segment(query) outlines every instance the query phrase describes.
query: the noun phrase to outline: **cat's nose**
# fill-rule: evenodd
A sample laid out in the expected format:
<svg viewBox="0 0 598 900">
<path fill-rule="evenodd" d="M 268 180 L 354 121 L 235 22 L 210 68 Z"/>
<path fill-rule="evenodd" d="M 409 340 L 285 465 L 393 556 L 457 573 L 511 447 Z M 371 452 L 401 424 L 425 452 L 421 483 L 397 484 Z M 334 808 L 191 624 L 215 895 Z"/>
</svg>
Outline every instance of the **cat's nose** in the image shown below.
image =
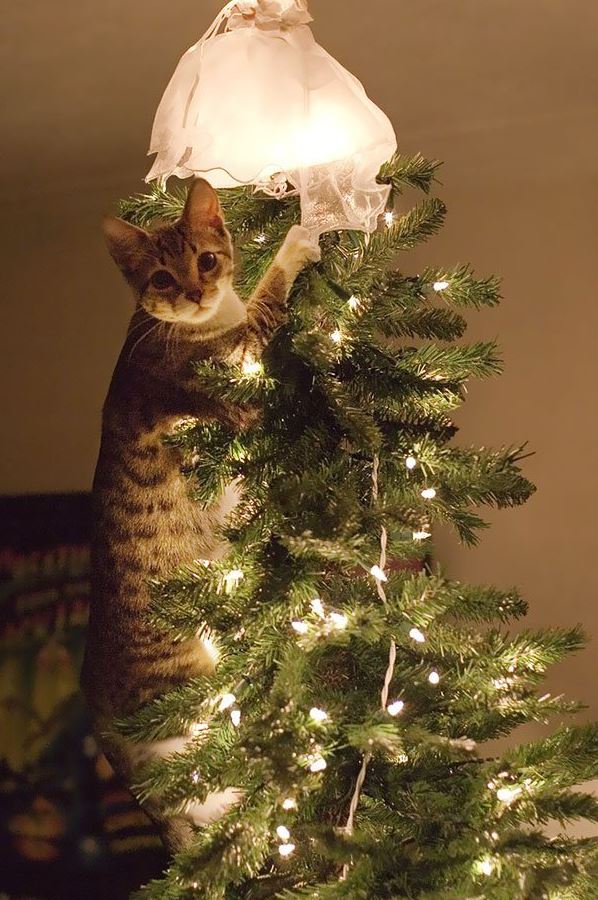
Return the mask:
<svg viewBox="0 0 598 900">
<path fill-rule="evenodd" d="M 187 299 L 193 302 L 199 303 L 201 300 L 203 295 L 203 291 L 199 288 L 195 288 L 187 291 L 185 295 Z"/>
</svg>

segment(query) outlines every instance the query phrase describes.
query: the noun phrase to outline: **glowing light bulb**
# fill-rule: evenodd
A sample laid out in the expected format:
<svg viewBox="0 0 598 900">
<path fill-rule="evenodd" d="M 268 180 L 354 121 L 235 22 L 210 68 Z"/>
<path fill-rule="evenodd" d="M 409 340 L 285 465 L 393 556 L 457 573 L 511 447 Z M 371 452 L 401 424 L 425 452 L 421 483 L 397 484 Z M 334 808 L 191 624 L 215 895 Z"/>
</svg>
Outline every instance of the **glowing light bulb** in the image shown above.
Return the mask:
<svg viewBox="0 0 598 900">
<path fill-rule="evenodd" d="M 348 303 L 348 304 L 352 311 L 356 311 L 359 307 L 361 302 L 359 298 L 353 295 L 349 298 Z"/>
<path fill-rule="evenodd" d="M 495 866 L 493 861 L 489 858 L 485 858 L 479 862 L 478 868 L 481 873 L 489 877 L 494 872 Z"/>
<path fill-rule="evenodd" d="M 176 429 L 182 429 L 193 426 L 198 423 L 198 419 L 194 417 L 190 416 L 185 416 L 175 422 L 173 428 Z"/>
<path fill-rule="evenodd" d="M 241 718 L 241 713 L 239 709 L 235 709 L 231 711 L 230 716 L 233 726 L 237 728 L 240 726 Z"/>
<path fill-rule="evenodd" d="M 307 623 L 300 621 L 292 621 L 292 627 L 297 633 L 301 634 L 305 634 L 309 631 Z"/>
<path fill-rule="evenodd" d="M 325 612 L 324 607 L 320 598 L 314 598 L 311 602 L 310 606 L 313 612 L 317 614 L 320 618 L 325 619 Z"/>
<path fill-rule="evenodd" d="M 413 456 L 411 455 L 405 458 L 405 464 L 408 470 L 413 470 L 417 465 L 417 459 Z"/>
<path fill-rule="evenodd" d="M 218 709 L 221 712 L 231 708 L 236 702 L 236 698 L 234 694 L 230 693 L 227 693 L 222 696 Z"/>
<path fill-rule="evenodd" d="M 387 706 L 387 710 L 388 714 L 394 717 L 398 716 L 403 710 L 405 705 L 404 701 L 398 700 Z"/>
<path fill-rule="evenodd" d="M 454 739 L 449 740 L 450 745 L 457 747 L 468 752 L 473 753 L 476 749 L 477 745 L 475 740 L 465 737 Z"/>
<path fill-rule="evenodd" d="M 279 846 L 279 854 L 284 857 L 290 856 L 295 850 L 295 845 L 291 843 L 286 843 Z"/>
<path fill-rule="evenodd" d="M 341 331 L 337 329 L 330 334 L 330 338 L 334 343 L 339 344 L 341 343 L 343 339 L 343 335 Z"/>
<path fill-rule="evenodd" d="M 394 223 L 394 212 L 392 211 L 387 211 L 384 215 L 384 220 L 387 227 L 390 228 Z"/>
<path fill-rule="evenodd" d="M 297 808 L 297 804 L 295 800 L 291 798 L 288 798 L 283 801 L 282 808 L 286 811 L 293 810 Z"/>
<path fill-rule="evenodd" d="M 325 759 L 320 756 L 315 756 L 312 760 L 309 766 L 310 771 L 313 773 L 317 773 L 323 771 L 327 768 L 327 763 Z"/>
<path fill-rule="evenodd" d="M 328 714 L 324 710 L 314 707 L 310 711 L 310 716 L 314 721 L 318 722 L 322 722 L 328 720 Z"/>
<path fill-rule="evenodd" d="M 256 243 L 260 244 L 264 244 L 265 243 L 267 239 L 266 234 L 262 232 L 257 235 L 256 235 L 255 239 L 254 239 Z"/>
<path fill-rule="evenodd" d="M 387 577 L 384 572 L 379 565 L 374 565 L 370 570 L 371 575 L 377 580 L 383 582 L 387 582 Z"/>
<path fill-rule="evenodd" d="M 433 671 L 429 674 L 428 679 L 429 683 L 435 686 L 439 684 L 440 680 L 440 676 L 438 672 L 434 671 Z"/>
<path fill-rule="evenodd" d="M 424 530 L 418 531 L 413 532 L 413 539 L 416 541 L 423 541 L 431 537 L 431 533 Z"/>
<path fill-rule="evenodd" d="M 421 495 L 424 499 L 431 500 L 435 498 L 437 493 L 435 488 L 427 488 L 421 491 Z"/>
<path fill-rule="evenodd" d="M 263 367 L 262 363 L 256 360 L 250 355 L 242 362 L 242 370 L 244 375 L 251 376 L 255 376 L 263 373 Z"/>
<path fill-rule="evenodd" d="M 224 579 L 226 592 L 229 593 L 233 590 L 237 588 L 239 584 L 244 578 L 244 574 L 242 570 L 237 569 L 231 571 L 227 573 Z"/>
<path fill-rule="evenodd" d="M 289 829 L 283 825 L 279 825 L 276 830 L 278 837 L 282 840 L 286 842 L 290 840 L 291 835 Z"/>
<path fill-rule="evenodd" d="M 522 794 L 522 788 L 518 786 L 511 787 L 503 787 L 497 790 L 496 796 L 499 801 L 507 805 L 511 804 Z"/>
<path fill-rule="evenodd" d="M 191 781 L 195 784 L 199 783 L 200 779 L 200 775 L 198 771 L 194 771 L 191 775 Z"/>
<path fill-rule="evenodd" d="M 217 646 L 212 638 L 208 636 L 203 636 L 200 629 L 200 633 L 198 635 L 202 641 L 204 647 L 207 652 L 215 664 L 219 660 L 219 651 Z"/>
<path fill-rule="evenodd" d="M 207 731 L 209 728 L 208 724 L 204 723 L 192 723 L 190 730 L 190 734 L 194 737 L 198 736 L 203 732 Z"/>
<path fill-rule="evenodd" d="M 415 641 L 419 643 L 424 643 L 426 639 L 425 636 L 421 630 L 415 627 L 409 631 L 409 637 Z"/>
<path fill-rule="evenodd" d="M 439 280 L 434 283 L 433 287 L 434 291 L 438 293 L 446 290 L 449 286 L 449 282 L 445 280 Z"/>
<path fill-rule="evenodd" d="M 340 630 L 342 630 L 346 628 L 348 624 L 348 618 L 346 615 L 335 612 L 330 612 L 329 618 L 334 627 Z"/>
</svg>

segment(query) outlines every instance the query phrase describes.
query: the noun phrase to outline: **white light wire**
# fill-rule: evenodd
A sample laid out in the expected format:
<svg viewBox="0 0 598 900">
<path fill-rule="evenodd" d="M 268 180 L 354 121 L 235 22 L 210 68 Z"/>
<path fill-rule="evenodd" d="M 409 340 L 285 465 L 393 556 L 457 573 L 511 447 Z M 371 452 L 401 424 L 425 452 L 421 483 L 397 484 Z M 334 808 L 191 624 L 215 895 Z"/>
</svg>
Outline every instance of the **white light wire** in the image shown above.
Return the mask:
<svg viewBox="0 0 598 900">
<path fill-rule="evenodd" d="M 347 822 L 345 826 L 345 833 L 349 836 L 353 835 L 355 817 L 367 773 L 373 754 L 369 750 L 364 755 L 351 800 Z M 381 706 L 383 710 L 387 710 L 390 687 L 394 675 L 396 660 L 396 642 L 392 640 L 390 646 L 388 666 L 386 672 L 381 693 Z M 379 473 L 380 459 L 376 454 L 373 461 L 372 478 L 372 499 L 375 504 L 378 499 L 379 493 Z M 381 549 L 379 567 L 383 572 L 385 568 L 388 536 L 386 528 L 382 526 L 380 543 Z M 376 579 L 377 591 L 382 603 L 387 605 L 387 599 L 382 580 Z M 349 874 L 350 864 L 344 864 L 341 880 L 345 880 Z"/>
</svg>

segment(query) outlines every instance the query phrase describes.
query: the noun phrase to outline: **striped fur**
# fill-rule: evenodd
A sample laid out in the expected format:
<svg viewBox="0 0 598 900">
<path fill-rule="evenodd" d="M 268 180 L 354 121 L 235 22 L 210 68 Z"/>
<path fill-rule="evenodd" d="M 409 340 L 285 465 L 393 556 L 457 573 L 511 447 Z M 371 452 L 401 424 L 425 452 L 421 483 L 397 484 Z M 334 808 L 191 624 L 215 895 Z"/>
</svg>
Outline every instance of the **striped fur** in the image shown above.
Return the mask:
<svg viewBox="0 0 598 900">
<path fill-rule="evenodd" d="M 179 566 L 199 558 L 215 558 L 224 552 L 218 533 L 226 507 L 232 506 L 230 496 L 205 512 L 189 499 L 177 449 L 164 445 L 163 438 L 180 418 L 188 416 L 244 428 L 246 412 L 205 396 L 194 383 L 191 362 L 209 358 L 240 363 L 249 353 L 257 359 L 285 318 L 288 293 L 300 269 L 319 254 L 305 230 L 295 225 L 246 307 L 233 290 L 233 252 L 216 194 L 201 178 L 192 186 L 182 219 L 148 233 L 117 219 L 106 220 L 105 231 L 110 252 L 134 291 L 136 306 L 105 402 L 101 446 L 94 482 L 95 530 L 92 549 L 92 600 L 82 683 L 102 746 L 115 769 L 130 783 L 150 756 L 164 753 L 164 747 L 129 745 L 114 733 L 111 722 L 135 711 L 143 704 L 199 674 L 209 673 L 216 666 L 212 650 L 199 639 L 174 642 L 170 635 L 159 633 L 147 623 L 145 615 L 149 603 L 148 578 L 166 578 Z M 155 801 L 145 807 L 160 828 L 166 847 L 175 851 L 193 836 L 188 816 L 171 814 Z M 192 817 L 196 822 L 207 821 L 219 807 L 216 797 Z"/>
</svg>

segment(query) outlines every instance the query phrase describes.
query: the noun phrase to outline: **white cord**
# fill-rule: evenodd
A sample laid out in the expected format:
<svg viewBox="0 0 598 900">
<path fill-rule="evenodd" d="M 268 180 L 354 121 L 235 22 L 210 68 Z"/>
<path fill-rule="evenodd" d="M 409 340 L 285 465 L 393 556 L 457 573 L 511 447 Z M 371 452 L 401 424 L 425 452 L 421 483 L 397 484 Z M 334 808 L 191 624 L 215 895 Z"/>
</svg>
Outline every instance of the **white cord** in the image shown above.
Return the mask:
<svg viewBox="0 0 598 900">
<path fill-rule="evenodd" d="M 364 755 L 351 800 L 347 822 L 345 826 L 345 833 L 349 836 L 353 834 L 355 817 L 367 773 L 373 755 L 369 750 Z M 381 708 L 386 711 L 388 703 L 390 687 L 394 674 L 396 662 L 396 642 L 392 640 L 390 646 L 388 666 L 386 672 L 381 693 Z M 372 478 L 372 498 L 375 504 L 379 495 L 379 468 L 380 462 L 379 457 L 375 456 L 373 461 Z M 388 536 L 386 528 L 382 527 L 380 544 L 381 548 L 379 567 L 383 572 L 385 568 Z M 383 584 L 380 579 L 376 579 L 378 594 L 383 603 L 387 604 L 387 599 Z M 345 880 L 349 874 L 350 864 L 346 863 L 343 868 L 341 880 Z"/>
</svg>

